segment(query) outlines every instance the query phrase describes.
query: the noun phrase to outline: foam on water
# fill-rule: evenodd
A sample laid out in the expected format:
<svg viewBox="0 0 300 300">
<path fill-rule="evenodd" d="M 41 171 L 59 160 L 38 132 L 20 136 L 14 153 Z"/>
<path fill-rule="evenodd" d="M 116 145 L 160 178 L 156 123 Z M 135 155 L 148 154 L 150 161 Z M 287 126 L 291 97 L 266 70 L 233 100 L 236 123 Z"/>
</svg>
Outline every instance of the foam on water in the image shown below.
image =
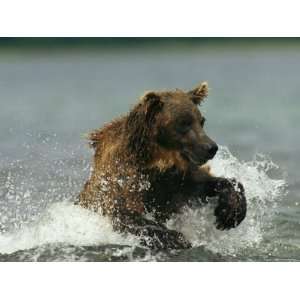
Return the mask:
<svg viewBox="0 0 300 300">
<path fill-rule="evenodd" d="M 104 245 L 108 244 L 133 245 L 138 241 L 132 236 L 125 237 L 113 231 L 112 227 L 108 219 L 97 214 L 67 202 L 52 204 L 45 212 L 37 222 L 26 226 L 17 232 L 0 235 L 0 253 L 11 253 L 23 249 L 29 249 L 46 244 L 59 243 L 69 244 L 78 246 L 89 245 Z"/>
<path fill-rule="evenodd" d="M 277 167 L 270 161 L 262 156 L 258 156 L 251 162 L 241 162 L 231 154 L 227 148 L 221 146 L 218 154 L 211 163 L 213 173 L 218 176 L 233 177 L 240 181 L 244 184 L 248 205 L 247 217 L 238 228 L 228 231 L 219 231 L 215 229 L 214 224 L 213 207 L 209 205 L 198 210 L 184 209 L 182 213 L 168 221 L 167 226 L 180 230 L 192 242 L 193 246 L 202 246 L 215 253 L 234 255 L 245 249 L 259 245 L 265 234 L 276 211 L 276 207 L 283 194 L 285 181 L 281 179 L 271 179 L 268 175 L 268 171 Z M 55 244 L 60 243 L 79 246 L 92 245 L 106 245 L 110 244 L 129 245 L 134 249 L 138 244 L 138 240 L 131 235 L 125 236 L 113 231 L 109 219 L 74 205 L 68 201 L 63 201 L 59 203 L 50 204 L 36 220 L 20 226 L 20 229 L 0 234 L 0 253 L 12 253 L 19 250 L 29 249 L 47 244 Z M 119 251 L 128 252 L 128 248 Z M 25 190 L 24 198 L 29 193 Z"/>
</svg>

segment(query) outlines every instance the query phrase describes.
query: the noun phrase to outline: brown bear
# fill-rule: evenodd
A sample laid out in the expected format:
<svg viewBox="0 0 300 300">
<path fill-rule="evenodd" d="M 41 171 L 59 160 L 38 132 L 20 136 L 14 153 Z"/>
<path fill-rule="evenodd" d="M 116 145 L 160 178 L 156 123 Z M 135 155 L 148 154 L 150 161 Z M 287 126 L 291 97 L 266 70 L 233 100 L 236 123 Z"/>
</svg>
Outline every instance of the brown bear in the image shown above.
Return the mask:
<svg viewBox="0 0 300 300">
<path fill-rule="evenodd" d="M 207 203 L 211 197 L 217 198 L 217 204 L 215 209 L 216 227 L 221 230 L 233 228 L 239 225 L 246 216 L 246 202 L 243 186 L 233 179 L 228 179 L 212 176 L 205 165 L 207 161 L 214 157 L 218 149 L 217 144 L 207 136 L 204 130 L 205 119 L 199 110 L 198 106 L 208 94 L 208 84 L 204 81 L 194 89 L 188 92 L 177 89 L 173 91 L 147 92 L 128 114 L 113 121 L 102 128 L 89 134 L 90 143 L 95 151 L 91 175 L 79 197 L 78 202 L 81 206 L 93 210 L 110 217 L 115 231 L 126 232 L 139 236 L 142 244 L 148 247 L 158 249 L 172 249 L 188 248 L 192 246 L 181 233 L 167 228 L 164 224 L 172 215 L 177 213 L 185 206 Z"/>
</svg>

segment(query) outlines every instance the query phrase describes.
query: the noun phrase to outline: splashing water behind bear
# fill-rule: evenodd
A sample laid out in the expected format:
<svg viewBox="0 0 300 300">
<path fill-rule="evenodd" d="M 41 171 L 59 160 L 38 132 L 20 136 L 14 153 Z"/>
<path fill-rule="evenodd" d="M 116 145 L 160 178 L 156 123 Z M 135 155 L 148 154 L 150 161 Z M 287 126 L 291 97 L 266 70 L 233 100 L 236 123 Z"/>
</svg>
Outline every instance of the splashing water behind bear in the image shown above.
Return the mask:
<svg viewBox="0 0 300 300">
<path fill-rule="evenodd" d="M 240 226 L 233 230 L 223 232 L 216 229 L 212 224 L 214 223 L 213 208 L 208 206 L 197 210 L 187 209 L 179 216 L 169 221 L 170 226 L 177 228 L 182 227 L 182 230 L 189 239 L 193 241 L 193 246 L 204 246 L 211 251 L 226 254 L 234 255 L 240 251 L 248 247 L 258 246 L 263 239 L 265 231 L 272 225 L 272 220 L 276 211 L 277 205 L 284 193 L 285 181 L 282 179 L 271 179 L 267 174 L 270 170 L 279 168 L 271 161 L 267 159 L 262 155 L 257 155 L 253 161 L 247 162 L 241 162 L 230 153 L 227 147 L 221 147 L 220 151 L 210 165 L 215 175 L 228 178 L 235 178 L 244 184 L 248 208 L 247 216 Z"/>
</svg>

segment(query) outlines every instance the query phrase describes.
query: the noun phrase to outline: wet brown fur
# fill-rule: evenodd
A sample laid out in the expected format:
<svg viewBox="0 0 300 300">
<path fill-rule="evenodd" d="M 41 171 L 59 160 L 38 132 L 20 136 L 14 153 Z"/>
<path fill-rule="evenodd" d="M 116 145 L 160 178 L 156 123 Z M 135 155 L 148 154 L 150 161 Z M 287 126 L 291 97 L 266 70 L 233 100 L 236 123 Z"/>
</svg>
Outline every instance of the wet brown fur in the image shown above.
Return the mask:
<svg viewBox="0 0 300 300">
<path fill-rule="evenodd" d="M 161 92 L 149 92 L 144 95 L 128 114 L 117 119 L 101 128 L 90 133 L 88 137 L 91 146 L 95 152 L 93 159 L 91 174 L 79 196 L 79 205 L 111 217 L 115 228 L 119 230 L 125 230 L 127 220 L 122 220 L 125 215 L 138 217 L 154 210 L 157 222 L 165 221 L 172 213 L 177 212 L 186 202 L 186 198 L 190 196 L 187 191 L 194 189 L 193 180 L 189 180 L 185 183 L 186 178 L 195 178 L 200 182 L 205 182 L 213 178 L 208 167 L 204 165 L 194 168 L 182 155 L 176 148 L 161 146 L 157 141 L 158 132 L 159 128 L 167 127 L 174 118 L 170 111 L 175 111 L 194 110 L 194 115 L 200 114 L 196 106 L 207 96 L 208 88 L 206 82 L 187 93 L 180 90 Z M 133 226 L 146 223 L 145 219 L 132 222 Z M 170 195 L 177 200 L 164 199 Z M 176 238 L 182 239 L 182 237 L 176 232 Z M 200 193 L 204 193 L 205 188 L 201 187 Z M 197 105 L 192 106 L 188 103 L 192 102 Z M 164 114 L 160 113 L 164 105 Z M 128 231 L 136 233 L 133 228 Z"/>
<path fill-rule="evenodd" d="M 164 149 L 158 145 L 152 138 L 156 133 L 156 127 L 148 126 L 147 122 L 153 123 L 156 116 L 156 111 L 145 120 L 144 115 L 150 108 L 144 103 L 145 96 L 152 96 L 150 91 L 143 96 L 129 114 L 115 120 L 101 128 L 90 133 L 88 137 L 91 146 L 95 152 L 91 175 L 79 197 L 79 203 L 84 207 L 100 211 L 105 215 L 111 216 L 114 212 L 124 207 L 142 214 L 145 210 L 143 200 L 143 194 L 146 192 L 136 187 L 132 179 L 139 181 L 147 180 L 144 176 L 146 170 L 159 170 L 159 172 L 163 172 L 173 167 L 185 173 L 188 167 L 187 161 L 183 159 L 179 152 L 175 150 Z M 158 95 L 164 100 L 171 99 L 176 102 L 180 102 L 184 92 L 178 89 L 172 92 L 168 91 L 164 92 L 156 93 L 154 97 Z M 197 104 L 201 102 L 207 95 L 207 83 L 202 83 L 201 88 L 195 88 L 199 90 L 200 96 L 196 97 Z M 169 117 L 165 115 L 163 119 L 158 121 L 162 124 L 170 122 Z M 125 177 L 127 178 L 123 187 L 121 188 L 117 181 Z M 107 181 L 107 185 L 102 183 Z M 145 157 L 139 157 L 140 154 Z"/>
</svg>

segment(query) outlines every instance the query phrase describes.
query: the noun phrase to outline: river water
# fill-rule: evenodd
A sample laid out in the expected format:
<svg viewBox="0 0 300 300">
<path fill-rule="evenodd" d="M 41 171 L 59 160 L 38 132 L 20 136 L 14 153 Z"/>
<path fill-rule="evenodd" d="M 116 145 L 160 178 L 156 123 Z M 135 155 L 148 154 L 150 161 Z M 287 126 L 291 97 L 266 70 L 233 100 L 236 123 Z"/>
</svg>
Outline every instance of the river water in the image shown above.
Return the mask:
<svg viewBox="0 0 300 300">
<path fill-rule="evenodd" d="M 175 44 L 129 48 L 118 46 L 112 48 L 32 50 L 26 49 L 0 50 L 0 141 L 0 261 L 276 261 L 300 261 L 300 255 L 300 183 L 298 175 L 300 142 L 299 138 L 300 126 L 300 44 L 285 45 L 284 40 L 281 44 L 269 46 L 205 46 L 198 44 L 182 47 Z M 248 201 L 248 216 L 237 229 L 221 232 L 214 228 L 213 207 L 208 206 L 198 210 L 185 210 L 167 223 L 170 228 L 180 229 L 193 244 L 193 249 L 181 251 L 152 252 L 139 246 L 138 240 L 132 236 L 126 236 L 113 232 L 108 219 L 81 208 L 72 205 L 89 174 L 92 153 L 83 137 L 86 132 L 99 127 L 113 118 L 128 111 L 144 91 L 154 89 L 190 88 L 202 80 L 207 80 L 211 87 L 209 99 L 200 107 L 207 120 L 206 131 L 221 146 L 218 154 L 210 164 L 215 175 L 235 177 L 244 184 Z"/>
</svg>

